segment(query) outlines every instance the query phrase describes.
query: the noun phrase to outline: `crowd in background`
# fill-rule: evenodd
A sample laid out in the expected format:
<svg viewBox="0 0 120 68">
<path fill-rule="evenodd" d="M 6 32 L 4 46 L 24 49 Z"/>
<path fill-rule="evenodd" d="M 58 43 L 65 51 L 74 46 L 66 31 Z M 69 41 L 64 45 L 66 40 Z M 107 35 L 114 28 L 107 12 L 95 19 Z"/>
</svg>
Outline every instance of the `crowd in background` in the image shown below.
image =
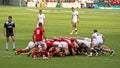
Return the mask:
<svg viewBox="0 0 120 68">
<path fill-rule="evenodd" d="M 34 2 L 36 7 L 44 7 L 48 4 L 46 3 L 76 3 L 81 5 L 81 8 L 94 8 L 96 4 L 97 5 L 101 7 L 108 7 L 114 6 L 113 7 L 117 5 L 119 8 L 120 6 L 120 0 L 22 0 L 20 1 L 24 1 L 24 2 L 27 7 L 28 2 Z M 2 5 L 10 5 L 10 2 L 12 2 L 12 0 L 2 0 L 0 1 Z M 106 5 L 107 5 L 108 6 L 106 6 Z"/>
<path fill-rule="evenodd" d="M 120 0 L 24 0 L 27 6 L 28 1 L 29 2 L 35 2 L 36 4 L 36 8 L 39 3 L 40 7 L 41 7 L 45 6 L 48 2 L 55 3 L 53 2 L 64 3 L 80 3 L 82 9 L 83 8 L 87 8 L 85 7 L 90 8 L 94 8 L 94 4 L 108 5 L 108 7 L 112 6 L 113 5 L 120 5 Z M 104 6 L 103 5 L 103 7 L 104 7 Z"/>
</svg>

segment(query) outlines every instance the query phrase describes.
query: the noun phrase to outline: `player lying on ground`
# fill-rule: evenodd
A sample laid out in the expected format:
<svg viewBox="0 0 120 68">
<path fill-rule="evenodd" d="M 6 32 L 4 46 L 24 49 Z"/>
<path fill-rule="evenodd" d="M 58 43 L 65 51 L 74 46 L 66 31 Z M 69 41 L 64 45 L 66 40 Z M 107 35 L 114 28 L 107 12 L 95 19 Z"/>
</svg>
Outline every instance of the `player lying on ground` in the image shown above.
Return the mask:
<svg viewBox="0 0 120 68">
<path fill-rule="evenodd" d="M 22 49 L 19 49 L 15 51 L 15 54 L 18 55 L 21 53 L 27 53 L 28 52 L 35 47 L 35 43 L 32 41 L 30 41 L 26 47 Z"/>
</svg>

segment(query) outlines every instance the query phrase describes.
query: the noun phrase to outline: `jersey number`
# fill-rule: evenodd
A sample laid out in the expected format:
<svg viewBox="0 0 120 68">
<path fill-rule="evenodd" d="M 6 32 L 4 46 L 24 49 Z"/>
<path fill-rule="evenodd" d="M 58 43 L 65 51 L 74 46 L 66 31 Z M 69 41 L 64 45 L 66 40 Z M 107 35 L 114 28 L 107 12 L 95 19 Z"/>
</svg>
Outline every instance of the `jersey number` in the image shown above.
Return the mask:
<svg viewBox="0 0 120 68">
<path fill-rule="evenodd" d="M 38 30 L 37 29 L 36 34 L 40 34 L 40 30 Z"/>
</svg>

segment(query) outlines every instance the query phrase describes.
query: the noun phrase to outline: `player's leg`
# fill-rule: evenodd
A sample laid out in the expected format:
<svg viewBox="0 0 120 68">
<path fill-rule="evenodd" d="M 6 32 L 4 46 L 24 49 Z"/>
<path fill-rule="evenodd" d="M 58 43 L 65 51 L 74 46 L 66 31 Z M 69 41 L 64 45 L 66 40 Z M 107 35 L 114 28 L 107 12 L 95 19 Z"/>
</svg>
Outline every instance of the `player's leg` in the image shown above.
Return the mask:
<svg viewBox="0 0 120 68">
<path fill-rule="evenodd" d="M 42 40 L 40 43 L 42 50 L 41 52 L 42 54 L 43 59 L 48 59 L 46 56 L 46 52 L 47 46 Z"/>
<path fill-rule="evenodd" d="M 52 51 L 54 51 L 54 49 L 56 48 L 52 47 L 49 49 L 48 56 L 50 58 L 53 56 Z"/>
<path fill-rule="evenodd" d="M 6 48 L 7 52 L 9 49 L 8 48 L 9 36 L 6 36 Z"/>
<path fill-rule="evenodd" d="M 70 23 L 72 24 L 72 30 L 70 34 L 73 34 L 74 32 L 74 23 Z"/>
<path fill-rule="evenodd" d="M 63 48 L 63 50 L 60 54 L 61 57 L 63 57 L 67 55 L 68 55 L 69 51 L 68 52 L 68 48 Z"/>
<path fill-rule="evenodd" d="M 74 28 L 75 34 L 79 34 L 78 33 L 77 27 L 75 22 L 74 24 Z"/>
<path fill-rule="evenodd" d="M 15 54 L 18 55 L 21 53 L 25 53 L 30 51 L 31 49 L 29 47 L 25 47 L 27 48 L 17 50 L 16 49 Z"/>
<path fill-rule="evenodd" d="M 104 47 L 103 45 L 102 52 L 109 52 L 111 57 L 112 56 L 115 54 L 115 51 L 110 49 L 109 47 L 105 46 Z"/>
<path fill-rule="evenodd" d="M 11 36 L 12 40 L 13 50 L 15 51 L 16 48 L 15 43 L 15 37 L 13 36 Z"/>
</svg>

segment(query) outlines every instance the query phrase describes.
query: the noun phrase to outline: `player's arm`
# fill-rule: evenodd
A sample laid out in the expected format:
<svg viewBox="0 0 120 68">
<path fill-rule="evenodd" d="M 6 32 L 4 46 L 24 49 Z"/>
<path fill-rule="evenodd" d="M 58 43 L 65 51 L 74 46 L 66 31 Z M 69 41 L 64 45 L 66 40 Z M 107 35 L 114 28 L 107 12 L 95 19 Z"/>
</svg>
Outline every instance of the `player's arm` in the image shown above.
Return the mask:
<svg viewBox="0 0 120 68">
<path fill-rule="evenodd" d="M 102 34 L 103 41 L 105 42 L 105 38 Z"/>
<path fill-rule="evenodd" d="M 45 40 L 46 41 L 45 31 L 44 33 L 43 31 L 43 37 Z"/>
<path fill-rule="evenodd" d="M 45 24 L 45 20 L 47 19 L 43 18 L 44 22 L 44 26 Z"/>
<path fill-rule="evenodd" d="M 32 38 L 33 42 L 35 42 L 35 38 L 33 33 Z"/>
<path fill-rule="evenodd" d="M 4 36 L 6 36 L 6 28 L 3 29 Z"/>
<path fill-rule="evenodd" d="M 3 31 L 5 37 L 6 35 L 6 24 L 4 24 L 4 28 Z"/>
<path fill-rule="evenodd" d="M 79 23 L 79 13 L 77 11 L 77 23 Z"/>
<path fill-rule="evenodd" d="M 35 32 L 33 32 L 32 39 L 33 42 L 35 42 Z"/>
<path fill-rule="evenodd" d="M 13 30 L 15 36 L 16 33 L 15 22 L 13 25 Z"/>
<path fill-rule="evenodd" d="M 91 48 L 93 48 L 93 43 L 92 42 L 94 38 L 94 36 L 91 36 Z"/>
<path fill-rule="evenodd" d="M 37 18 L 36 25 L 38 25 L 39 19 L 40 18 Z"/>
<path fill-rule="evenodd" d="M 16 28 L 13 28 L 14 36 L 16 33 Z"/>
<path fill-rule="evenodd" d="M 39 14 L 37 17 L 36 25 L 38 25 L 39 21 Z"/>
<path fill-rule="evenodd" d="M 77 23 L 79 23 L 79 13 L 77 16 Z"/>
<path fill-rule="evenodd" d="M 93 40 L 93 36 L 91 36 L 91 43 Z"/>
<path fill-rule="evenodd" d="M 45 22 L 46 18 L 45 20 L 45 15 L 43 13 L 43 21 L 45 26 Z"/>
</svg>

